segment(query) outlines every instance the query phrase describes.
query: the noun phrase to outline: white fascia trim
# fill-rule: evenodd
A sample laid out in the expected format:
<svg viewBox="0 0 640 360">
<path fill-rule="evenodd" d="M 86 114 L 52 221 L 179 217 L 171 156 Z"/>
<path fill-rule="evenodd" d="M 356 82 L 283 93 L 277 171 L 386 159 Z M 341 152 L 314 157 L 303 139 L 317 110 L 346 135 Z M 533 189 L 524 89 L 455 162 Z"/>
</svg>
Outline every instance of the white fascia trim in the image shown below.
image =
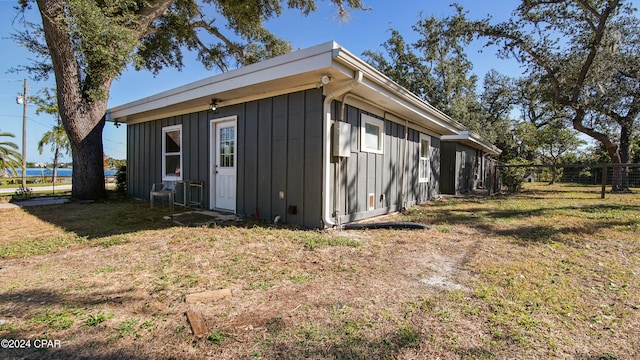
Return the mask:
<svg viewBox="0 0 640 360">
<path fill-rule="evenodd" d="M 198 98 L 210 96 L 217 93 L 236 89 L 329 67 L 332 65 L 332 51 L 338 45 L 334 42 L 328 42 L 313 47 L 284 55 L 254 64 L 243 67 L 239 69 L 216 75 L 122 105 L 111 108 L 107 112 L 107 120 L 126 119 L 127 116 L 170 106 Z"/>
<path fill-rule="evenodd" d="M 457 135 L 444 135 L 439 138 L 443 141 L 457 141 L 469 144 L 479 149 L 484 151 L 489 154 L 497 156 L 501 154 L 502 150 L 498 148 L 494 145 L 487 142 L 479 136 L 479 135 L 467 130 L 461 132 Z"/>
<path fill-rule="evenodd" d="M 457 128 L 445 119 L 443 119 L 430 112 L 425 111 L 424 102 L 420 101 L 420 103 L 404 101 L 406 99 L 397 95 L 393 90 L 386 87 L 381 87 L 378 83 L 365 78 L 363 81 L 361 86 L 367 87 L 372 90 L 386 97 L 390 101 L 407 110 L 413 115 L 409 117 L 412 122 L 419 124 L 420 122 L 424 122 L 422 125 L 429 129 L 429 124 L 434 124 L 453 133 L 458 133 L 460 129 Z"/>
<path fill-rule="evenodd" d="M 353 95 L 353 94 L 345 100 L 345 104 L 364 110 L 383 119 L 391 121 L 404 126 L 407 121 L 408 123 L 408 127 L 422 133 L 438 138 L 440 138 L 441 134 L 424 126 L 424 124 L 419 124 L 397 115 L 390 109 L 384 108 L 377 104 L 364 99 L 358 95 Z"/>
<path fill-rule="evenodd" d="M 413 111 L 420 115 L 420 117 L 436 123 L 440 126 L 449 129 L 454 133 L 464 130 L 464 126 L 433 106 L 401 86 L 361 59 L 355 56 L 343 48 L 339 47 L 334 50 L 334 57 L 337 61 L 342 62 L 353 68 L 360 69 L 365 75 L 365 79 L 370 80 L 366 82 L 371 83 L 370 87 L 380 88 L 379 92 L 383 93 L 390 98 L 398 97 L 405 102 L 404 106 L 408 108 L 413 108 Z M 424 116 L 426 111 L 430 116 Z"/>
</svg>

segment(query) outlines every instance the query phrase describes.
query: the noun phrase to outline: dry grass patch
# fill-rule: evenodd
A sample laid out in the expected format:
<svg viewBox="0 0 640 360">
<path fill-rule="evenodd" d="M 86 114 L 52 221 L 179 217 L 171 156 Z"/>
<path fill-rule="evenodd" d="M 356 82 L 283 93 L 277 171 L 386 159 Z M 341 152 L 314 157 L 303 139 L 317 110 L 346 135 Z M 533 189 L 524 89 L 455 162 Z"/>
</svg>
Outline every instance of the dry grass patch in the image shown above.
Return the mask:
<svg viewBox="0 0 640 360">
<path fill-rule="evenodd" d="M 18 236 L 0 235 L 0 338 L 29 339 L 41 338 L 62 340 L 61 349 L 1 350 L 8 357 L 55 358 L 81 357 L 111 359 L 198 358 L 275 358 L 284 359 L 317 358 L 355 359 L 376 358 L 533 358 L 620 359 L 637 357 L 640 346 L 640 255 L 640 200 L 637 195 L 610 196 L 604 201 L 575 189 L 536 187 L 510 197 L 451 199 L 416 207 L 395 219 L 435 225 L 431 231 L 311 231 L 259 223 L 246 223 L 239 226 L 177 227 L 162 219 L 165 209 L 147 209 L 147 204 L 127 201 L 85 205 L 73 204 L 2 212 L 0 226 L 11 226 Z M 229 288 L 234 296 L 207 303 L 185 304 L 186 294 Z M 203 338 L 194 340 L 184 314 L 190 308 L 201 314 L 210 332 Z"/>
</svg>

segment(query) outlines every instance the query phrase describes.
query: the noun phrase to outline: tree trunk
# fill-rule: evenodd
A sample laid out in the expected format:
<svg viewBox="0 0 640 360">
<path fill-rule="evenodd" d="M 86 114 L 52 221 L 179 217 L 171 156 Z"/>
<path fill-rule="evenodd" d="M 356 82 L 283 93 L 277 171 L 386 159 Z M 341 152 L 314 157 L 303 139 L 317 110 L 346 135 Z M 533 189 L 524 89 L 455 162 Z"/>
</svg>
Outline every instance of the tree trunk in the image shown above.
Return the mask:
<svg viewBox="0 0 640 360">
<path fill-rule="evenodd" d="M 629 162 L 631 142 L 631 132 L 628 126 L 621 124 L 619 154 L 620 162 L 624 164 Z M 616 192 L 629 192 L 629 180 L 628 167 L 620 167 L 614 168 L 614 175 L 618 170 L 618 175 L 620 178 L 619 184 L 619 188 L 613 190 Z"/>
<path fill-rule="evenodd" d="M 620 154 L 618 145 L 612 142 L 607 135 L 585 126 L 583 122 L 585 116 L 585 112 L 584 108 L 576 108 L 576 113 L 572 121 L 574 129 L 587 135 L 600 142 L 606 149 L 611 159 L 613 173 L 612 186 L 612 191 L 615 192 L 620 191 L 623 185 L 623 179 Z M 607 174 L 603 174 L 605 177 Z"/>
<path fill-rule="evenodd" d="M 59 112 L 72 149 L 73 166 L 72 181 L 72 198 L 84 200 L 96 200 L 106 198 L 104 182 L 102 131 L 104 126 L 104 116 L 106 112 L 108 95 L 112 79 L 107 78 L 99 80 L 99 84 L 95 89 L 101 90 L 103 94 L 103 100 L 92 99 L 83 91 L 84 87 L 81 71 L 76 56 L 74 46 L 65 22 L 65 4 L 63 0 L 37 0 L 38 5 L 41 15 L 45 38 L 51 59 L 56 82 Z"/>
<path fill-rule="evenodd" d="M 84 200 L 89 199 L 93 200 L 106 198 L 106 193 L 104 180 L 103 153 L 102 132 L 105 120 L 101 119 L 91 132 L 84 137 L 79 143 L 71 142 L 73 157 L 72 188 L 72 198 Z"/>
<path fill-rule="evenodd" d="M 58 159 L 59 157 L 59 145 L 57 142 L 55 145 L 55 149 L 53 162 L 53 166 L 52 183 L 55 187 L 55 185 L 57 178 Z"/>
<path fill-rule="evenodd" d="M 549 184 L 550 185 L 554 185 L 556 183 L 557 179 L 557 167 L 554 163 L 554 166 L 552 168 L 552 178 Z"/>
</svg>

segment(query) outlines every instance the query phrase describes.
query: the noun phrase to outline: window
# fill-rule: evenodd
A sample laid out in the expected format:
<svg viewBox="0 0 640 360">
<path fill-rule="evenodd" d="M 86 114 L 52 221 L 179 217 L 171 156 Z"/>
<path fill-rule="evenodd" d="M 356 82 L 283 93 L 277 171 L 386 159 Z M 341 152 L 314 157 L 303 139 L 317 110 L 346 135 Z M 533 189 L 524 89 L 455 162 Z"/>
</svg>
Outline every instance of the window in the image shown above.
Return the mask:
<svg viewBox="0 0 640 360">
<path fill-rule="evenodd" d="M 182 125 L 176 125 L 163 128 L 162 131 L 162 175 L 162 180 L 182 180 L 182 175 L 181 171 L 182 167 L 182 137 L 181 135 Z"/>
<path fill-rule="evenodd" d="M 231 168 L 235 166 L 234 158 L 235 150 L 235 125 L 230 127 L 224 127 L 219 130 L 219 166 L 224 167 Z"/>
<path fill-rule="evenodd" d="M 361 118 L 361 151 L 368 152 L 383 154 L 384 125 L 384 121 L 368 115 L 363 114 Z"/>
<path fill-rule="evenodd" d="M 419 182 L 421 183 L 428 182 L 430 178 L 430 137 L 424 134 L 420 134 L 419 172 Z"/>
</svg>

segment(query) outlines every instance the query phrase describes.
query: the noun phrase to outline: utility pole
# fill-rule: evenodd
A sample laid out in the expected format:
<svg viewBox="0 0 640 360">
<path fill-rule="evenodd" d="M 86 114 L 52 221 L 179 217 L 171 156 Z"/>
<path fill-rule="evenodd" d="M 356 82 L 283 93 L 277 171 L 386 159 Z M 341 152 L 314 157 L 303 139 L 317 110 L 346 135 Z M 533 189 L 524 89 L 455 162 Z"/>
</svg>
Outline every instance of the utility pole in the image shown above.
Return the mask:
<svg viewBox="0 0 640 360">
<path fill-rule="evenodd" d="M 22 189 L 26 191 L 26 148 L 27 144 L 26 135 L 27 110 L 27 80 L 25 77 L 23 84 L 23 118 L 22 141 Z"/>
</svg>

